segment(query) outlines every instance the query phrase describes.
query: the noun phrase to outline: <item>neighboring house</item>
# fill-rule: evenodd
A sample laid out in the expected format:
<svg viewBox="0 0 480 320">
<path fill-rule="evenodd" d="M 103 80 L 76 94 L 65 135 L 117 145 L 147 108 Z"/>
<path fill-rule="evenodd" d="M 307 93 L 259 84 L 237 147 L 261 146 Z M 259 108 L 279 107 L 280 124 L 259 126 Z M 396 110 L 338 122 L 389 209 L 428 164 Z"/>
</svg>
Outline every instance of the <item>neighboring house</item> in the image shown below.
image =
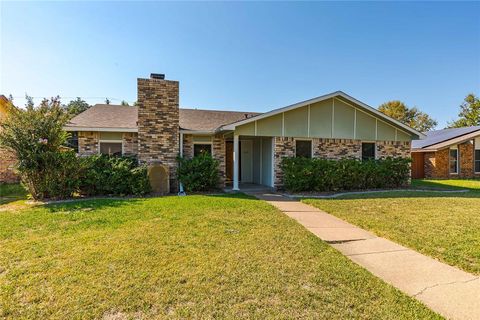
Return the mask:
<svg viewBox="0 0 480 320">
<path fill-rule="evenodd" d="M 412 142 L 412 178 L 454 178 L 458 177 L 465 178 L 471 178 L 480 176 L 480 126 L 471 127 L 455 128 L 427 132 L 425 140 L 417 140 Z"/>
<path fill-rule="evenodd" d="M 179 108 L 179 82 L 166 80 L 163 75 L 152 74 L 150 79 L 138 79 L 138 106 L 96 105 L 71 120 L 65 128 L 78 136 L 78 152 L 83 155 L 100 153 L 115 154 L 136 154 L 141 163 L 159 163 L 169 167 L 171 192 L 177 189 L 176 174 L 177 156 L 192 157 L 202 152 L 208 152 L 219 161 L 222 186 L 231 181 L 235 190 L 240 189 L 240 183 L 253 183 L 278 188 L 283 186 L 283 177 L 280 165 L 282 158 L 297 156 L 337 159 L 348 157 L 362 159 L 391 157 L 410 157 L 411 140 L 424 137 L 421 133 L 381 113 L 377 110 L 339 91 L 262 114 L 248 112 L 216 111 Z"/>
<path fill-rule="evenodd" d="M 0 183 L 15 183 L 19 181 L 19 177 L 15 172 L 14 168 L 17 162 L 17 160 L 13 152 L 5 149 L 0 148 Z M 0 95 L 0 123 L 3 121 L 12 107 L 11 103 L 4 95 Z"/>
</svg>

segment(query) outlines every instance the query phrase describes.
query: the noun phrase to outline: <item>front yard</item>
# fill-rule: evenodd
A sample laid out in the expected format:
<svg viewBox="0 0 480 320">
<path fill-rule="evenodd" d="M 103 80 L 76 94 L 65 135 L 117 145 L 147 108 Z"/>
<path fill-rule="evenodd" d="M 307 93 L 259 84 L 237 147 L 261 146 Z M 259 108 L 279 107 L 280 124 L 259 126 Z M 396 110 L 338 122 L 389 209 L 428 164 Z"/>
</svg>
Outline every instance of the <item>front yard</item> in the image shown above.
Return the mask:
<svg viewBox="0 0 480 320">
<path fill-rule="evenodd" d="M 198 196 L 119 200 L 94 200 L 16 210 L 0 211 L 0 318 L 59 319 L 85 318 L 116 319 L 139 318 L 227 318 L 394 319 L 430 319 L 439 317 L 414 299 L 408 297 L 355 264 L 292 220 L 264 202 L 244 196 Z"/>
<path fill-rule="evenodd" d="M 419 180 L 413 182 L 414 187 L 426 188 L 471 189 L 469 193 L 454 193 L 444 194 L 440 193 L 390 192 L 350 196 L 333 199 L 308 199 L 304 201 L 363 228 L 370 230 L 379 235 L 436 258 L 446 263 L 460 268 L 475 274 L 480 274 L 480 180 Z"/>
</svg>

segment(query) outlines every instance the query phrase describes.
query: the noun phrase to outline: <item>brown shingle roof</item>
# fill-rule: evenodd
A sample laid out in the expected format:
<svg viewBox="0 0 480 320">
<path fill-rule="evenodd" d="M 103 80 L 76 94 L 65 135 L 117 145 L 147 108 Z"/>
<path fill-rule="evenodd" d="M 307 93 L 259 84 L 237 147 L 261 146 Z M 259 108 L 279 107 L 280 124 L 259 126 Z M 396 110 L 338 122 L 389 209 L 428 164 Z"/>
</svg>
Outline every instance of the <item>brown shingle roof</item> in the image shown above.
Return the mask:
<svg viewBox="0 0 480 320">
<path fill-rule="evenodd" d="M 108 128 L 131 129 L 137 128 L 138 114 L 138 108 L 134 106 L 127 106 L 113 105 L 97 104 L 86 111 L 78 115 L 71 120 L 67 127 L 102 128 Z M 260 113 L 229 111 L 189 109 L 185 109 L 181 108 L 179 116 L 180 118 L 180 128 L 185 130 L 206 131 L 213 131 L 223 125 L 228 124 L 254 116 Z"/>
</svg>

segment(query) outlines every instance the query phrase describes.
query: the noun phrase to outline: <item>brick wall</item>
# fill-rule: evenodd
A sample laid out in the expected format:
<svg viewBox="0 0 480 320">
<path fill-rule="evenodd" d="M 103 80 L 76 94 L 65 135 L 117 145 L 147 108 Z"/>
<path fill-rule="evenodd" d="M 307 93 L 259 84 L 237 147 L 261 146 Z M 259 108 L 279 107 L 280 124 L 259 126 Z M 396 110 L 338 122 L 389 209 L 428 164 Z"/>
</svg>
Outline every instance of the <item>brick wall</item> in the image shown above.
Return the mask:
<svg viewBox="0 0 480 320">
<path fill-rule="evenodd" d="M 343 139 L 312 139 L 313 156 L 315 157 L 336 160 L 344 158 L 352 158 L 361 159 L 361 140 Z"/>
<path fill-rule="evenodd" d="M 184 134 L 183 137 L 183 157 L 188 158 L 193 158 L 193 151 L 194 153 L 193 144 L 193 135 L 189 134 Z"/>
<path fill-rule="evenodd" d="M 458 145 L 459 159 L 459 163 L 460 169 L 458 174 L 451 174 L 449 171 L 449 155 L 450 149 L 448 148 L 434 152 L 425 153 L 424 168 L 426 178 L 472 178 L 477 176 L 474 172 L 474 153 L 475 145 L 471 140 Z"/>
<path fill-rule="evenodd" d="M 411 156 L 411 142 L 407 141 L 406 142 L 400 141 L 376 141 L 377 154 L 376 155 L 378 159 L 383 159 L 387 157 L 392 157 L 396 158 L 398 157 L 407 158 Z"/>
<path fill-rule="evenodd" d="M 212 155 L 214 159 L 218 160 L 219 164 L 219 177 L 220 175 L 219 183 L 220 187 L 224 187 L 225 186 L 226 176 L 226 159 L 225 140 L 223 134 L 218 134 L 213 136 L 212 143 L 212 151 L 213 155 Z"/>
<path fill-rule="evenodd" d="M 284 157 L 295 157 L 295 143 L 294 138 L 284 137 L 275 137 L 274 142 L 274 182 L 275 188 L 279 189 L 283 188 L 283 172 L 281 169 L 281 162 Z"/>
<path fill-rule="evenodd" d="M 78 134 L 78 138 L 79 154 L 82 155 L 91 155 L 98 154 L 99 132 L 79 132 Z"/>
<path fill-rule="evenodd" d="M 8 150 L 4 149 L 0 149 L 0 183 L 15 183 L 19 181 L 19 176 L 15 172 L 15 166 L 17 163 L 17 159 L 14 153 Z"/>
<path fill-rule="evenodd" d="M 138 134 L 133 132 L 128 132 L 130 133 L 123 133 L 123 150 L 125 155 L 137 155 L 138 153 Z"/>
<path fill-rule="evenodd" d="M 176 177 L 177 157 L 179 153 L 179 83 L 175 81 L 156 79 L 138 79 L 137 83 L 138 87 L 138 155 L 140 162 L 149 164 L 156 163 L 168 166 L 170 175 L 170 191 L 174 192 L 178 189 L 178 185 Z"/>
<path fill-rule="evenodd" d="M 468 141 L 458 145 L 460 170 L 459 171 L 459 177 L 465 178 L 474 177 L 474 145 L 473 141 Z"/>
</svg>

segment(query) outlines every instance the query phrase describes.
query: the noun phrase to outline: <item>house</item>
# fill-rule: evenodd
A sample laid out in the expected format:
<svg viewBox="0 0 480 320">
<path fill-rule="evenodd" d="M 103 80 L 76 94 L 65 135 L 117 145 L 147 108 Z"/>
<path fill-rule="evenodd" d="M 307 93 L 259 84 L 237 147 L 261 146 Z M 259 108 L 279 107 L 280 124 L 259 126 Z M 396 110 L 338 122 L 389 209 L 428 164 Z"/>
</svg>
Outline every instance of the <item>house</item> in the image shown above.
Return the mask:
<svg viewBox="0 0 480 320">
<path fill-rule="evenodd" d="M 425 140 L 414 140 L 412 143 L 412 178 L 457 178 L 455 177 L 467 178 L 480 177 L 480 126 L 473 127 L 453 128 L 427 132 Z"/>
<path fill-rule="evenodd" d="M 175 174 L 177 156 L 192 157 L 203 152 L 208 152 L 219 161 L 221 184 L 233 183 L 233 190 L 239 190 L 242 183 L 253 183 L 281 189 L 283 178 L 280 166 L 282 158 L 297 156 L 337 159 L 348 157 L 360 159 L 395 157 L 410 157 L 411 140 L 424 137 L 421 133 L 381 113 L 377 110 L 340 91 L 335 92 L 264 113 L 187 109 L 179 108 L 179 85 L 177 81 L 165 80 L 164 75 L 152 74 L 149 79 L 138 79 L 138 106 L 96 105 L 72 119 L 65 129 L 74 133 L 78 138 L 78 152 L 83 155 L 100 153 L 115 154 L 135 154 L 142 163 L 159 163 L 169 167 L 171 192 L 175 191 L 178 185 Z"/>
<path fill-rule="evenodd" d="M 0 148 L 0 183 L 15 183 L 19 181 L 19 176 L 16 174 L 14 169 L 17 162 L 17 160 L 13 152 L 2 148 Z M 0 95 L 0 123 L 6 118 L 12 106 L 11 102 L 3 95 Z"/>
</svg>

